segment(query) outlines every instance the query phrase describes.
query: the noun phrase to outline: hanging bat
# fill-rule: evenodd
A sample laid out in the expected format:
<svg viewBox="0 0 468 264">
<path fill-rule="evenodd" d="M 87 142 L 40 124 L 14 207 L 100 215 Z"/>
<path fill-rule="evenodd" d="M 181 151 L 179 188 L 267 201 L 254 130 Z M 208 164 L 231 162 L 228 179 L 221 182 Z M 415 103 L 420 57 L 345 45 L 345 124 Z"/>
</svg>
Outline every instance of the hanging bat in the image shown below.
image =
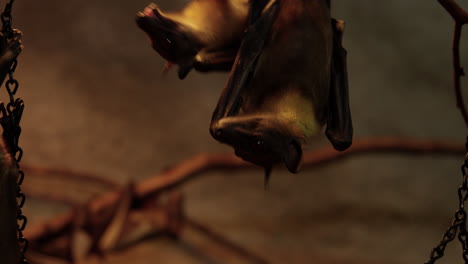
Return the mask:
<svg viewBox="0 0 468 264">
<path fill-rule="evenodd" d="M 138 12 L 136 20 L 137 24 L 149 37 L 153 47 L 170 65 L 175 64 L 179 65 L 178 75 L 181 80 L 193 69 L 203 72 L 212 71 L 230 71 L 235 58 L 247 23 L 249 6 L 248 0 L 192 0 L 181 12 L 163 13 L 156 4 L 151 4 L 145 8 L 143 12 Z M 261 3 L 268 0 L 256 0 Z"/>
<path fill-rule="evenodd" d="M 233 147 L 236 155 L 245 160 L 265 168 L 266 184 L 273 165 L 283 162 L 291 173 L 296 173 L 299 169 L 302 158 L 302 146 L 308 142 L 322 131 L 322 127 L 326 124 L 326 135 L 337 150 L 344 150 L 351 145 L 353 131 L 348 99 L 346 60 L 346 52 L 341 44 L 344 22 L 330 19 L 330 9 L 326 0 L 272 0 L 264 7 L 256 1 L 250 1 L 250 19 L 227 83 L 223 91 L 212 117 L 210 132 L 215 139 Z"/>
<path fill-rule="evenodd" d="M 226 35 L 231 36 L 234 28 L 239 32 L 238 21 L 249 21 L 249 29 L 245 37 L 230 79 L 214 113 L 210 130 L 213 137 L 234 147 L 237 155 L 256 164 L 264 166 L 268 174 L 273 164 L 283 161 L 292 172 L 297 171 L 302 153 L 302 145 L 320 130 L 323 124 L 327 123 L 326 134 L 337 150 L 344 150 L 351 144 L 352 134 L 352 127 L 348 101 L 346 62 L 346 53 L 341 44 L 341 37 L 344 23 L 329 19 L 329 1 L 312 1 L 306 4 L 299 1 L 286 0 L 279 3 L 271 1 L 266 9 L 267 1 L 251 1 L 248 7 L 244 5 L 236 5 L 250 10 L 248 18 L 246 11 L 234 19 L 228 16 L 224 16 L 224 24 L 209 14 L 216 13 L 227 14 L 235 1 L 194 0 L 180 14 L 164 16 L 156 6 L 150 5 L 137 18 L 138 25 L 146 31 L 152 40 L 153 46 L 161 55 L 170 61 L 180 62 L 179 76 L 184 77 L 192 67 L 198 70 L 226 70 L 234 61 L 233 51 L 237 51 L 238 45 L 223 41 Z M 204 46 L 192 40 L 201 39 L 206 35 L 185 26 L 192 20 L 212 36 L 213 43 L 204 41 Z M 263 75 L 257 74 L 252 85 L 253 72 L 257 70 L 257 60 L 261 56 L 266 59 L 258 67 Z M 296 47 L 288 53 L 290 57 L 282 56 L 284 52 L 283 47 Z M 200 54 L 211 54 L 213 59 L 200 59 Z M 277 113 L 280 107 L 286 109 L 281 116 Z M 277 15 L 280 3 L 283 4 L 281 15 Z M 283 43 L 278 43 L 271 39 L 279 37 Z M 287 83 L 295 78 L 302 81 L 294 83 Z M 276 32 L 274 38 L 268 34 L 270 30 Z M 294 63 L 288 63 L 289 57 L 295 58 Z M 313 63 L 315 57 L 322 58 L 322 62 L 318 61 Z M 205 47 L 217 47 L 215 52 L 207 52 L 215 49 Z M 264 47 L 267 51 L 266 55 L 262 55 Z M 297 16 L 296 20 L 287 18 Z M 303 34 L 310 37 L 300 38 Z M 280 144 L 288 141 L 292 144 Z M 273 43 L 268 45 L 266 39 Z M 269 84 L 259 85 L 265 81 Z M 324 66 L 323 57 L 327 60 Z M 282 89 L 275 87 L 284 85 Z M 288 27 L 294 30 L 290 33 Z M 167 35 L 172 38 L 164 39 Z M 294 23 L 300 27 L 295 28 Z"/>
</svg>

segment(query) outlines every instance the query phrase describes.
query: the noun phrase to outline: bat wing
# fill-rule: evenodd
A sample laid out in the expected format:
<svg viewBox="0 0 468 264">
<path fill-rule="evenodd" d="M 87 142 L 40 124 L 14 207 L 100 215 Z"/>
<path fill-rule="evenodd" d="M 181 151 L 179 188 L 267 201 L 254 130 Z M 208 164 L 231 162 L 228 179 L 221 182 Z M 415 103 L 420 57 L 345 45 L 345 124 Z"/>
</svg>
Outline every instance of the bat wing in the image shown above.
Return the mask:
<svg viewBox="0 0 468 264">
<path fill-rule="evenodd" d="M 221 119 L 228 116 L 233 116 L 239 113 L 242 102 L 241 94 L 243 90 L 248 88 L 251 79 L 256 68 L 257 62 L 269 37 L 270 30 L 277 14 L 278 4 L 276 0 L 272 0 L 266 6 L 264 1 L 252 0 L 250 2 L 249 21 L 250 23 L 241 44 L 229 76 L 228 81 L 221 95 L 217 105 L 213 113 L 211 124 L 212 127 Z"/>
<path fill-rule="evenodd" d="M 333 51 L 331 77 L 329 100 L 329 113 L 327 122 L 326 135 L 336 149 L 341 151 L 347 149 L 352 143 L 353 129 L 349 104 L 348 81 L 346 57 L 347 53 L 342 44 L 342 37 L 344 30 L 344 23 L 345 22 L 333 19 L 332 22 L 333 36 Z"/>
</svg>

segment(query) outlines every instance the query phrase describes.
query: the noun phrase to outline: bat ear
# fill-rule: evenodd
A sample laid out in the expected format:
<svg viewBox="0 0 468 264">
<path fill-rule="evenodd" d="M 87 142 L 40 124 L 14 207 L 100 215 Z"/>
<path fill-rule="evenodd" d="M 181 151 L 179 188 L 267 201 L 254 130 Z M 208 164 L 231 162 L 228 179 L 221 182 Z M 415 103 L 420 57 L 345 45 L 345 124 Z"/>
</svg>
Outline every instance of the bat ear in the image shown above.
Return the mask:
<svg viewBox="0 0 468 264">
<path fill-rule="evenodd" d="M 301 164 L 302 160 L 302 149 L 301 145 L 298 141 L 293 139 L 287 146 L 284 154 L 283 155 L 283 160 L 285 164 L 289 171 L 293 173 L 297 173 Z"/>
</svg>

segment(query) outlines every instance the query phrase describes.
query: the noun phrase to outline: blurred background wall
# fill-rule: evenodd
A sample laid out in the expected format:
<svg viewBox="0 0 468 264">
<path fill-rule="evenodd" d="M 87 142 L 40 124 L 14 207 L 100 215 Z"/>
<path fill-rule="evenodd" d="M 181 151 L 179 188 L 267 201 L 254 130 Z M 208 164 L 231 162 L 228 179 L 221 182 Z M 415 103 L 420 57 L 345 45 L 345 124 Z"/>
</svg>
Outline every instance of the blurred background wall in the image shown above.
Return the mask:
<svg viewBox="0 0 468 264">
<path fill-rule="evenodd" d="M 174 71 L 165 76 L 160 75 L 164 62 L 151 48 L 145 34 L 138 29 L 134 21 L 135 14 L 151 2 L 139 0 L 90 1 L 72 0 L 25 1 L 17 0 L 14 9 L 14 27 L 21 29 L 25 46 L 16 75 L 20 82 L 20 95 L 26 102 L 21 143 L 25 151 L 23 163 L 72 168 L 105 175 L 122 183 L 132 180 L 139 181 L 196 153 L 233 150 L 214 141 L 207 132 L 211 114 L 227 76 L 223 74 L 205 74 L 191 73 L 185 81 L 179 81 Z M 292 175 L 282 170 L 273 171 L 270 191 L 263 190 L 263 175 L 260 170 L 237 173 L 212 173 L 184 186 L 189 214 L 275 263 L 311 263 L 315 260 L 325 263 L 353 263 L 365 260 L 375 263 L 423 263 L 447 226 L 457 205 L 456 189 L 462 179 L 459 170 L 463 157 L 426 156 L 422 157 L 380 154 L 355 157 L 330 165 Z M 356 138 L 371 136 L 402 136 L 463 142 L 467 131 L 455 106 L 451 80 L 451 57 L 452 19 L 435 0 L 355 1 L 333 1 L 333 16 L 347 22 L 344 44 L 348 51 L 351 104 Z M 149 241 L 144 248 L 130 251 L 114 259 L 125 263 L 140 255 L 139 263 L 205 263 L 175 245 Z M 66 209 L 29 198 L 25 212 L 33 224 Z M 186 4 L 187 0 L 161 0 L 157 2 L 163 10 L 175 10 Z M 463 65 L 468 65 L 467 33 L 462 43 Z M 461 261 L 458 247 L 452 246 L 454 253 L 449 255 L 448 260 Z M 461 1 L 466 9 L 468 2 Z"/>
</svg>

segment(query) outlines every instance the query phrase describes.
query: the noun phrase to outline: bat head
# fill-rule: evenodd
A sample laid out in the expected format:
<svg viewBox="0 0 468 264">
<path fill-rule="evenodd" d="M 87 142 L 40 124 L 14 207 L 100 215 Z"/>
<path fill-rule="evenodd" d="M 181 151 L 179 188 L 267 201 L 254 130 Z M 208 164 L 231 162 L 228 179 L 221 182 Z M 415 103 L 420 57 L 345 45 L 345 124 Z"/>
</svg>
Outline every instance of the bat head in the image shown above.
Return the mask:
<svg viewBox="0 0 468 264">
<path fill-rule="evenodd" d="M 136 20 L 137 24 L 149 37 L 153 47 L 162 57 L 170 62 L 181 65 L 190 63 L 199 50 L 198 43 L 189 29 L 188 29 L 181 23 L 164 15 L 155 4 L 151 4 L 145 8 L 143 12 L 138 12 Z"/>
<path fill-rule="evenodd" d="M 302 158 L 302 147 L 300 141 L 300 137 L 289 124 L 273 116 L 237 116 L 235 117 L 226 117 L 221 119 L 210 128 L 211 135 L 217 140 L 233 147 L 237 156 L 245 160 L 265 168 L 267 177 L 272 166 L 278 163 L 283 162 L 291 173 L 296 173 L 299 169 Z"/>
</svg>

